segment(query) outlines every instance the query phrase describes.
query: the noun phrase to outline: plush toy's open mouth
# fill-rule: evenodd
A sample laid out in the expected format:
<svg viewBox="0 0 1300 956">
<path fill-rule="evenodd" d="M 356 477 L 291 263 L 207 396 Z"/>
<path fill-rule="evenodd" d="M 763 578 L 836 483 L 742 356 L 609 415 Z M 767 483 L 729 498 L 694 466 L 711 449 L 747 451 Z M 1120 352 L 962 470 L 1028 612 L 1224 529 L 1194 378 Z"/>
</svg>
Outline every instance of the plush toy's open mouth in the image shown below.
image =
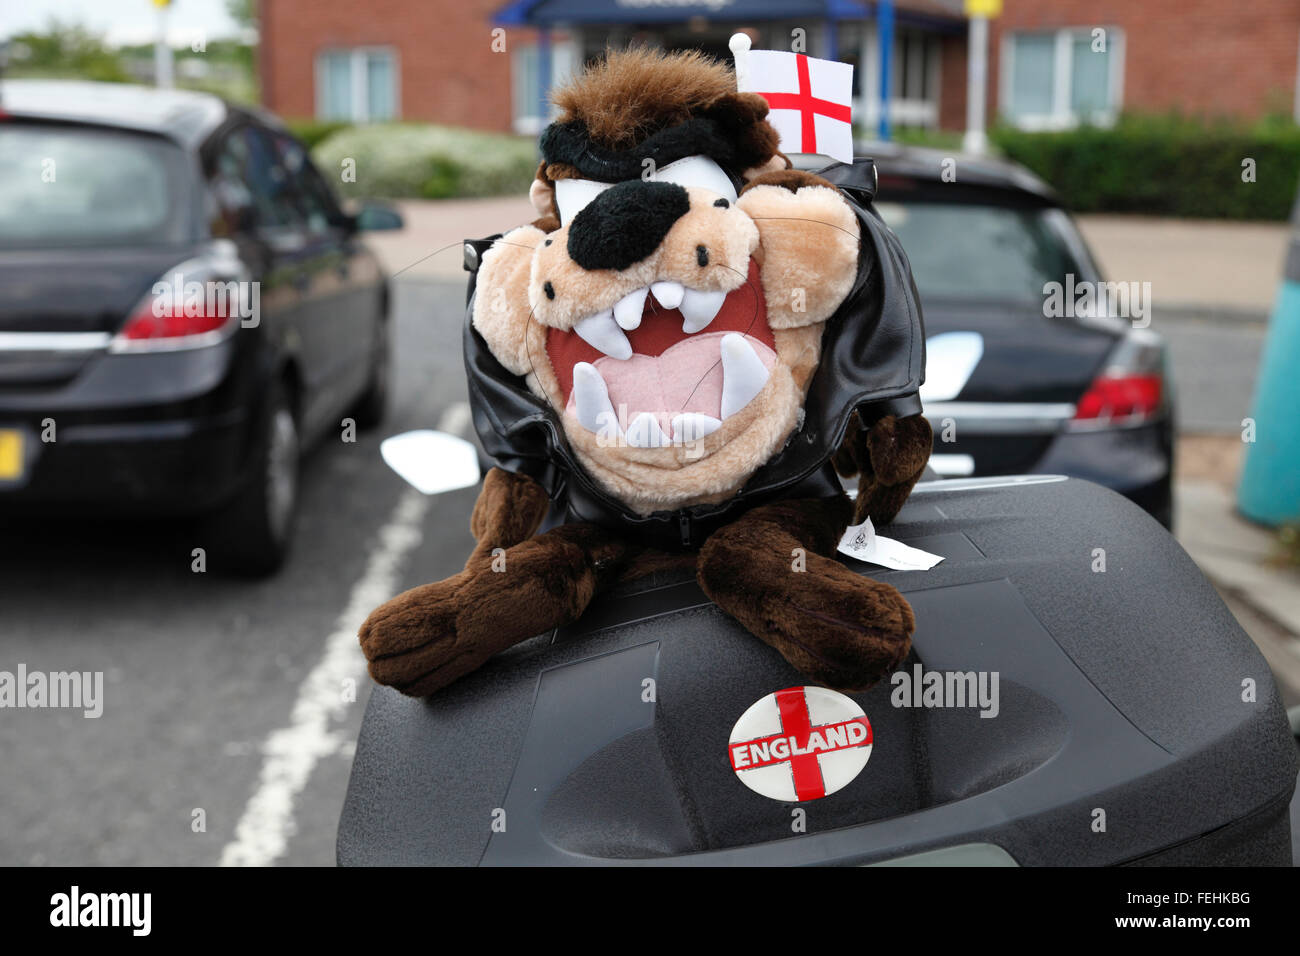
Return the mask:
<svg viewBox="0 0 1300 956">
<path fill-rule="evenodd" d="M 579 321 L 572 332 L 550 329 L 546 347 L 568 411 L 587 429 L 608 440 L 622 440 L 632 447 L 663 447 L 699 440 L 721 427 L 723 421 L 749 404 L 762 391 L 777 360 L 773 336 L 767 321 L 757 264 L 751 259 L 747 282 L 729 293 L 694 290 L 675 282 L 657 282 L 625 296 L 611 309 Z"/>
</svg>

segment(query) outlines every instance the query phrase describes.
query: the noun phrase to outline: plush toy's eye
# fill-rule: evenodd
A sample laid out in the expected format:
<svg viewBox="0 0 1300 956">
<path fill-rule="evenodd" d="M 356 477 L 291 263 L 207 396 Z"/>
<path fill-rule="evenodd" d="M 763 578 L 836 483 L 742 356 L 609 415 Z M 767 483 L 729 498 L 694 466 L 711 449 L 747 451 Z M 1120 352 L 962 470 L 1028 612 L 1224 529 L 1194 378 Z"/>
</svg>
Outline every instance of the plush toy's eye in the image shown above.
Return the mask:
<svg viewBox="0 0 1300 956">
<path fill-rule="evenodd" d="M 718 199 L 712 204 L 716 207 L 723 208 L 723 209 L 728 208 L 730 204 L 727 199 Z"/>
<path fill-rule="evenodd" d="M 555 182 L 555 200 L 562 226 L 569 224 L 576 215 L 602 192 L 610 188 L 615 184 L 583 179 L 560 179 Z"/>
<path fill-rule="evenodd" d="M 715 161 L 706 156 L 699 155 L 684 158 L 657 169 L 652 178 L 657 181 L 675 183 L 684 187 L 695 187 L 711 191 L 730 201 L 734 201 L 737 197 L 735 187 L 731 179 Z"/>
</svg>

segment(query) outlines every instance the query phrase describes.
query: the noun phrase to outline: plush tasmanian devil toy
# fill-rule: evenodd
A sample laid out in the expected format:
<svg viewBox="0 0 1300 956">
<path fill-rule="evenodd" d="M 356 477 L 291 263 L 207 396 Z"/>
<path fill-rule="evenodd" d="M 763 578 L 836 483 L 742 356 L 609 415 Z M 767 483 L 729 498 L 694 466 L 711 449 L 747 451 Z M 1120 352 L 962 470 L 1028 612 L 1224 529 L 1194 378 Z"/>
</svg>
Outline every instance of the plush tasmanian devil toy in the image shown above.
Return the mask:
<svg viewBox="0 0 1300 956">
<path fill-rule="evenodd" d="M 914 624 L 911 607 L 895 588 L 849 570 L 833 556 L 850 521 L 889 522 L 898 511 L 928 461 L 932 437 L 917 400 L 925 350 L 914 288 L 898 242 L 867 207 L 874 188 L 870 164 L 837 165 L 815 175 L 789 168 L 761 96 L 736 91 L 732 70 L 698 54 L 637 50 L 610 54 L 555 94 L 562 115 L 541 137 L 543 159 L 530 194 L 541 218 L 473 249 L 481 249 L 466 332 L 466 359 L 476 427 L 487 452 L 500 464 L 488 473 L 470 521 L 477 545 L 460 574 L 401 594 L 372 612 L 359 634 L 374 679 L 412 695 L 428 695 L 483 664 L 493 654 L 577 618 L 600 591 L 673 563 L 694 562 L 699 584 L 714 602 L 811 680 L 847 690 L 869 687 L 906 656 Z M 835 471 L 860 475 L 856 507 L 843 492 Z M 552 508 L 551 530 L 537 533 Z"/>
</svg>

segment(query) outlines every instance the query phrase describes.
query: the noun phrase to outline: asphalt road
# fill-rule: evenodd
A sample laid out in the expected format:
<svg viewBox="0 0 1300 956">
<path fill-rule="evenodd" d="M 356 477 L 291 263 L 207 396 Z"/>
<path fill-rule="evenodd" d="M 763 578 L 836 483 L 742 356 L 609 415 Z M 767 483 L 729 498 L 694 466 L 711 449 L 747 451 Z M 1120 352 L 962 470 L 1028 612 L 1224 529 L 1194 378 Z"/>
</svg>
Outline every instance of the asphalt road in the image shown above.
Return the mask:
<svg viewBox="0 0 1300 956">
<path fill-rule="evenodd" d="M 467 524 L 475 488 L 423 499 L 387 470 L 377 453 L 380 437 L 411 428 L 466 425 L 459 339 L 463 285 L 404 280 L 396 285 L 396 398 L 388 424 L 352 444 L 329 439 L 306 460 L 300 525 L 291 564 L 273 581 L 244 583 L 190 570 L 195 534 L 184 525 L 107 522 L 94 525 L 29 519 L 0 527 L 0 670 L 105 672 L 103 715 L 96 720 L 57 710 L 0 710 L 0 864 L 194 864 L 239 863 L 332 864 L 336 824 L 369 685 L 354 634 L 366 610 L 397 591 L 455 573 L 472 543 Z M 1159 326 L 1171 341 L 1185 424 L 1200 421 L 1226 428 L 1245 415 L 1263 326 L 1235 327 L 1172 320 Z M 356 701 L 348 701 L 348 682 L 356 684 Z"/>
<path fill-rule="evenodd" d="M 1152 329 L 1164 336 L 1168 344 L 1176 397 L 1179 429 L 1190 432 L 1241 433 L 1243 418 L 1250 416 L 1259 359 L 1267 331 L 1267 323 L 1238 319 L 1213 320 L 1167 312 L 1157 314 L 1152 323 Z"/>
<path fill-rule="evenodd" d="M 336 826 L 369 684 L 347 605 L 360 579 L 394 583 L 371 603 L 458 570 L 472 542 L 467 523 L 475 488 L 423 499 L 386 468 L 377 452 L 380 438 L 402 430 L 437 426 L 444 415 L 463 426 L 464 379 L 460 356 L 463 286 L 399 283 L 396 299 L 396 397 L 388 424 L 352 443 L 327 439 L 305 461 L 302 506 L 294 553 L 286 569 L 273 580 L 251 584 L 191 571 L 191 549 L 199 545 L 191 529 L 178 525 L 107 522 L 95 525 L 28 520 L 0 526 L 0 671 L 104 671 L 103 716 L 93 720 L 71 711 L 5 709 L 0 716 L 0 864 L 214 864 L 220 861 L 332 865 Z M 254 833 L 236 835 L 255 796 Z M 388 538 L 411 516 L 416 535 Z M 356 702 L 345 702 L 347 679 L 357 682 Z"/>
</svg>

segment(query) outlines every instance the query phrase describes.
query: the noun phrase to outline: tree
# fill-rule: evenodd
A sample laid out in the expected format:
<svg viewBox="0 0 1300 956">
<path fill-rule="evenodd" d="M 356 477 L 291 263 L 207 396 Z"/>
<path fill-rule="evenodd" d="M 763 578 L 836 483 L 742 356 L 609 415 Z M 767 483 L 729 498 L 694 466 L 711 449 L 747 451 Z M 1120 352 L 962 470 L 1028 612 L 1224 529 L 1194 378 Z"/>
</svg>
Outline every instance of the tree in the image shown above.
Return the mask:
<svg viewBox="0 0 1300 956">
<path fill-rule="evenodd" d="M 79 24 L 66 23 L 52 17 L 45 31 L 21 33 L 12 36 L 10 76 L 32 75 L 58 77 L 68 77 L 111 82 L 128 82 L 130 78 L 117 52 L 109 48 L 101 37 Z"/>
<path fill-rule="evenodd" d="M 227 12 L 241 28 L 256 28 L 258 19 L 256 0 L 226 0 Z"/>
</svg>

